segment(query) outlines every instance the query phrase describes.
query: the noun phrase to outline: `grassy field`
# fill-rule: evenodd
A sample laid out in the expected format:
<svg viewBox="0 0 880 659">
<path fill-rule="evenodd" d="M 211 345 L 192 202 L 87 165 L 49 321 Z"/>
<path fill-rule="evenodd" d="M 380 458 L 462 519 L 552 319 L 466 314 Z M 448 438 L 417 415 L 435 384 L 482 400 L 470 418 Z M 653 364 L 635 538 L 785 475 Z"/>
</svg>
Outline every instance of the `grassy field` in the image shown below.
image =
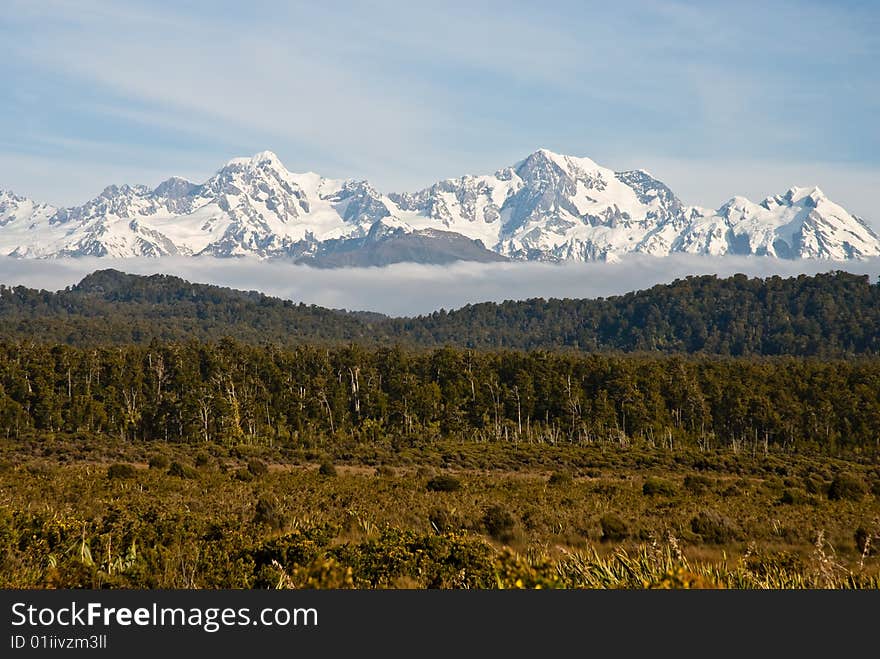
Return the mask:
<svg viewBox="0 0 880 659">
<path fill-rule="evenodd" d="M 880 571 L 880 470 L 874 457 L 834 458 L 759 451 L 702 451 L 606 444 L 583 446 L 461 442 L 308 449 L 251 445 L 127 443 L 98 436 L 33 436 L 0 443 L 0 586 L 7 588 L 87 587 L 92 588 L 328 588 L 703 587 L 768 588 L 879 587 Z"/>
</svg>

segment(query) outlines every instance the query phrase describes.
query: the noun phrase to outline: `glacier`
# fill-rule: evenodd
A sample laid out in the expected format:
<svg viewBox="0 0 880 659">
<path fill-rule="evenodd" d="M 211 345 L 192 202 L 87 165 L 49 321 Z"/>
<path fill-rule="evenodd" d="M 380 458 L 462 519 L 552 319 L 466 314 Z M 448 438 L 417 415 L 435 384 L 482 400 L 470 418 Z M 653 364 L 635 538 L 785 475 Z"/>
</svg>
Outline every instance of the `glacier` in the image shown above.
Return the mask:
<svg viewBox="0 0 880 659">
<path fill-rule="evenodd" d="M 661 257 L 673 254 L 766 256 L 787 259 L 852 260 L 880 256 L 880 239 L 863 220 L 827 198 L 818 187 L 795 187 L 757 203 L 736 195 L 717 210 L 685 205 L 666 185 L 645 170 L 615 172 L 587 158 L 563 155 L 541 148 L 520 161 L 488 175 L 468 175 L 439 182 L 417 192 L 383 194 L 365 180 L 327 178 L 313 172 L 291 173 L 271 150 L 229 161 L 203 184 L 172 177 L 153 188 L 140 185 L 112 185 L 80 207 L 57 208 L 0 190 L 0 254 L 21 258 L 193 256 L 283 258 L 318 266 L 381 265 L 397 262 L 446 263 L 458 260 L 474 261 L 613 262 L 633 253 Z"/>
</svg>

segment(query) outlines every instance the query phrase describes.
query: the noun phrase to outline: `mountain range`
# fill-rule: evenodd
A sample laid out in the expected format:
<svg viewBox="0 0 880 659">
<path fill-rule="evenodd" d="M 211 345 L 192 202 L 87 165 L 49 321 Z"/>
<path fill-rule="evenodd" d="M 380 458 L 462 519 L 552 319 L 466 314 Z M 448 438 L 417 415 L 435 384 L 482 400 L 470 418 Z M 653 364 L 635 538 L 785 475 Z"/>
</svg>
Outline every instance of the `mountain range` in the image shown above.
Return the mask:
<svg viewBox="0 0 880 659">
<path fill-rule="evenodd" d="M 832 201 L 818 187 L 795 187 L 757 203 L 735 196 L 717 210 L 685 205 L 670 188 L 644 170 L 615 172 L 586 158 L 568 156 L 541 149 L 493 174 L 444 180 L 415 193 L 381 193 L 366 181 L 329 179 L 314 173 L 292 174 L 271 151 L 229 161 L 203 184 L 173 177 L 152 188 L 140 185 L 113 185 L 80 207 L 58 208 L 0 190 L 0 255 L 35 258 L 78 257 L 155 257 L 175 255 L 282 257 L 317 266 L 371 266 L 397 262 L 446 263 L 457 261 L 614 261 L 631 252 L 660 256 L 681 253 L 718 256 L 730 254 L 843 261 L 880 255 L 880 240 L 866 222 Z"/>
</svg>

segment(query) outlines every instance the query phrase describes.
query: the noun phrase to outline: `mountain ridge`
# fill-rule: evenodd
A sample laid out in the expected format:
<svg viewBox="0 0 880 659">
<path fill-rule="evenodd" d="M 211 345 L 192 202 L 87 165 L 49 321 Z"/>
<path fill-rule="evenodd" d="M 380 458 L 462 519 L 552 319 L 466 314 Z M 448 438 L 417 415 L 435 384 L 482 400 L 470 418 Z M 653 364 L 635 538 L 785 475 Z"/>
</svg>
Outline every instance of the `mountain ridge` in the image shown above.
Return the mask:
<svg viewBox="0 0 880 659">
<path fill-rule="evenodd" d="M 523 159 L 492 174 L 445 179 L 416 192 L 382 194 L 366 180 L 325 178 L 314 172 L 292 173 L 271 150 L 229 161 L 202 184 L 172 176 L 153 188 L 141 185 L 111 185 L 80 206 L 57 208 L 0 190 L 0 254 L 26 258 L 100 256 L 123 257 L 183 255 L 282 257 L 317 265 L 382 265 L 396 262 L 447 263 L 453 260 L 614 261 L 633 253 L 663 256 L 678 253 L 711 255 L 748 254 L 790 259 L 804 258 L 843 261 L 880 255 L 880 237 L 860 218 L 833 202 L 817 187 L 795 187 L 757 202 L 736 195 L 716 210 L 685 205 L 667 185 L 642 169 L 615 172 L 588 159 L 539 149 Z"/>
<path fill-rule="evenodd" d="M 35 340 L 94 347 L 156 341 L 219 341 L 227 337 L 255 345 L 349 344 L 390 347 L 396 345 L 435 348 L 449 346 L 483 350 L 577 350 L 591 352 L 647 352 L 728 355 L 782 355 L 839 358 L 880 354 L 880 285 L 866 277 L 838 271 L 812 276 L 752 278 L 740 275 L 721 279 L 714 275 L 693 276 L 618 296 L 590 299 L 558 298 L 479 303 L 414 317 L 390 317 L 375 313 L 331 309 L 275 298 L 260 293 L 189 282 L 173 275 L 133 275 L 111 269 L 95 271 L 74 286 L 55 292 L 0 285 L 0 340 Z"/>
</svg>

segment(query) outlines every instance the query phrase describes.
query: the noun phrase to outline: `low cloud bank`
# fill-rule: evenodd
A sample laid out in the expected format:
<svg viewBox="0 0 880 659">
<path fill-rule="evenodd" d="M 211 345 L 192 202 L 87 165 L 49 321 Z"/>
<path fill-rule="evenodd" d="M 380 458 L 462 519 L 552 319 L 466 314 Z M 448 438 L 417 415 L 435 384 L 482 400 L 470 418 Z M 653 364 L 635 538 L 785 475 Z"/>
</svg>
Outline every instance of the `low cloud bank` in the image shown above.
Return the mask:
<svg viewBox="0 0 880 659">
<path fill-rule="evenodd" d="M 793 261 L 759 257 L 708 257 L 676 255 L 667 257 L 632 256 L 614 264 L 598 263 L 547 264 L 543 263 L 458 263 L 447 266 L 400 264 L 379 268 L 318 269 L 282 261 L 261 261 L 253 259 L 181 258 L 148 259 L 144 258 L 120 259 L 97 258 L 29 260 L 0 257 L 0 283 L 55 290 L 77 283 L 86 275 L 98 269 L 112 268 L 135 274 L 172 274 L 194 282 L 214 284 L 247 290 L 257 290 L 273 296 L 335 308 L 376 311 L 393 315 L 416 315 L 442 308 L 451 309 L 470 303 L 539 297 L 588 298 L 620 294 L 695 274 L 715 274 L 726 277 L 740 272 L 752 276 L 812 274 L 837 270 L 870 275 L 875 282 L 880 271 L 880 259 L 847 262 Z"/>
</svg>

